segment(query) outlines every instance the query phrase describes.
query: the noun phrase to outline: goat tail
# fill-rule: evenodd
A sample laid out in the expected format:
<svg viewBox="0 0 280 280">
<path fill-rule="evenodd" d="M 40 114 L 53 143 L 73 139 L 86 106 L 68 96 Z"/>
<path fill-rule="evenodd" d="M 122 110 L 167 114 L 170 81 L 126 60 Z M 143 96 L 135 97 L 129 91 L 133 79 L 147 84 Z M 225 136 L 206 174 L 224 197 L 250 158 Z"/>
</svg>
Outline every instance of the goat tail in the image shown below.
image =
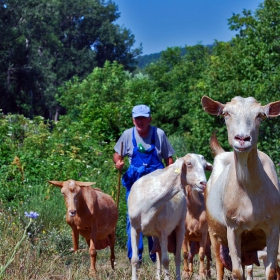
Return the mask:
<svg viewBox="0 0 280 280">
<path fill-rule="evenodd" d="M 225 150 L 223 149 L 218 141 L 216 134 L 216 131 L 214 131 L 211 136 L 210 141 L 210 148 L 212 152 L 213 156 L 215 156 L 221 153 L 225 152 Z"/>
</svg>

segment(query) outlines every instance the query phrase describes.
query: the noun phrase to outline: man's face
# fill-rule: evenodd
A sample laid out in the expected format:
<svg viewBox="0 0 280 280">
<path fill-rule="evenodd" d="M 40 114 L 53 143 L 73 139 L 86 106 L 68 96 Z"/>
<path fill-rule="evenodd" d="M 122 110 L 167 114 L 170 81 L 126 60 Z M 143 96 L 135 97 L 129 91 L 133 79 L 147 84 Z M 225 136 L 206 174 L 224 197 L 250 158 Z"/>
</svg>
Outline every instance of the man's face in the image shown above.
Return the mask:
<svg viewBox="0 0 280 280">
<path fill-rule="evenodd" d="M 151 117 L 144 117 L 140 116 L 140 117 L 133 118 L 133 122 L 139 134 L 139 135 L 144 134 L 144 135 L 149 132 L 149 126 L 151 122 Z"/>
</svg>

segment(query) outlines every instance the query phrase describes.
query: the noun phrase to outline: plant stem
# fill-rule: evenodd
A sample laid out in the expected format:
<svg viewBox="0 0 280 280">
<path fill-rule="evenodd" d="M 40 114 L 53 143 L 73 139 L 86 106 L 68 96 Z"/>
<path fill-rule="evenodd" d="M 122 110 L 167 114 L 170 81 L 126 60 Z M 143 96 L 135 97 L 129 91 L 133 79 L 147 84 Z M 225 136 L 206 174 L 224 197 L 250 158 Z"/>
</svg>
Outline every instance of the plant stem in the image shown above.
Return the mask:
<svg viewBox="0 0 280 280">
<path fill-rule="evenodd" d="M 24 231 L 23 235 L 20 241 L 18 241 L 18 242 L 14 248 L 13 252 L 7 263 L 3 266 L 0 267 L 0 279 L 2 279 L 7 268 L 14 260 L 16 253 L 19 247 L 24 240 L 27 235 L 27 231 L 32 222 L 32 219 L 30 219 L 30 220 Z"/>
</svg>

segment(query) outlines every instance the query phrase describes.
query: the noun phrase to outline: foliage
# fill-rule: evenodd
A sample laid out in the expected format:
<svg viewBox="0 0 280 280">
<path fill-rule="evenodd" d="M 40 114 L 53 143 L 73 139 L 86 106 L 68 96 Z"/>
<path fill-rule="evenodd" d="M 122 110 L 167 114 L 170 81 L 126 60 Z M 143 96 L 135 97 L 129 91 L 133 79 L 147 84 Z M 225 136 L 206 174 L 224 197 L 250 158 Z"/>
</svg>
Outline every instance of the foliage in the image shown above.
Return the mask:
<svg viewBox="0 0 280 280">
<path fill-rule="evenodd" d="M 180 48 L 170 48 L 163 52 L 162 58 L 158 62 L 149 66 L 147 71 L 155 81 L 157 85 L 158 101 L 154 118 L 156 124 L 165 130 L 168 135 L 181 135 L 185 140 L 186 152 L 191 152 L 202 153 L 208 156 L 209 152 L 205 154 L 205 150 L 198 149 L 197 142 L 202 140 L 200 135 L 199 139 L 193 137 L 193 130 L 199 129 L 200 123 L 200 117 L 202 113 L 200 102 L 201 97 L 197 92 L 197 86 L 202 78 L 202 75 L 206 68 L 209 56 L 210 49 L 201 45 L 197 45 L 193 47 L 187 47 L 186 55 L 182 58 Z"/>
<path fill-rule="evenodd" d="M 150 65 L 151 63 L 155 63 L 161 58 L 162 54 L 162 52 L 158 52 L 160 53 L 156 53 L 145 55 L 140 55 L 137 59 L 138 64 L 137 65 L 139 69 L 137 70 L 144 69 Z M 186 48 L 180 48 L 181 50 L 181 54 L 182 56 L 186 54 Z"/>
<path fill-rule="evenodd" d="M 252 96 L 264 105 L 268 103 L 279 99 L 279 94 L 278 87 L 280 79 L 279 73 L 280 51 L 279 47 L 277 47 L 279 34 L 279 21 L 277 15 L 280 11 L 279 1 L 268 0 L 264 2 L 256 12 L 254 18 L 250 11 L 244 10 L 243 17 L 239 15 L 235 15 L 229 20 L 230 28 L 240 32 L 230 43 L 217 42 L 214 48 L 205 72 L 202 79 L 198 85 L 198 92 L 200 96 L 207 95 L 214 99 L 224 103 L 230 100 L 237 95 L 245 97 Z M 260 131 L 259 148 L 270 155 L 276 164 L 279 172 L 278 164 L 280 160 L 279 153 L 280 137 L 280 133 L 276 126 L 280 119 L 266 120 L 262 125 Z M 223 124 L 219 118 L 200 116 L 203 118 L 200 124 L 199 130 L 195 132 L 197 138 L 203 130 L 208 133 L 208 137 L 210 137 L 210 132 L 209 127 L 220 130 L 218 137 L 226 148 L 227 136 L 224 132 Z M 199 148 L 207 144 L 204 140 Z"/>
<path fill-rule="evenodd" d="M 133 75 L 123 69 L 123 67 L 116 62 L 111 63 L 106 62 L 103 68 L 96 67 L 91 74 L 86 77 L 80 84 L 77 78 L 66 84 L 66 87 L 60 89 L 61 93 L 59 100 L 66 109 L 68 114 L 62 118 L 68 124 L 77 124 L 77 129 L 83 132 L 91 131 L 93 139 L 102 139 L 102 141 L 116 141 L 121 133 L 130 126 L 132 125 L 131 116 L 131 108 L 136 104 L 146 103 L 151 105 L 155 104 L 156 95 L 150 94 L 153 90 L 153 84 L 148 77 L 142 74 Z"/>
<path fill-rule="evenodd" d="M 1 38 L 0 47 L 0 72 L 1 90 L 0 107 L 6 113 L 20 113 L 31 118 L 35 115 L 40 115 L 49 118 L 53 118 L 60 108 L 54 97 L 58 87 L 62 85 L 74 76 L 84 78 L 97 66 L 102 67 L 106 61 L 117 61 L 123 65 L 125 69 L 134 70 L 136 62 L 135 58 L 141 53 L 141 47 L 133 49 L 132 47 L 135 42 L 134 36 L 128 29 L 121 27 L 114 23 L 120 16 L 117 5 L 111 1 L 95 0 L 87 0 L 79 1 L 67 0 L 47 1 L 29 0 L 25 1 L 17 0 L 7 1 L 3 0 L 0 6 L 0 34 Z"/>
<path fill-rule="evenodd" d="M 48 124 L 45 124 L 43 118 L 38 118 L 34 120 L 30 120 L 18 115 L 8 115 L 2 117 L 0 125 L 1 129 L 8 132 L 2 135 L 2 143 L 1 147 L 10 147 L 9 154 L 4 150 L 0 149 L 0 160 L 2 163 L 0 169 L 0 198 L 5 206 L 12 209 L 16 213 L 23 204 L 27 207 L 31 207 L 41 214 L 41 218 L 44 222 L 45 229 L 52 227 L 60 228 L 65 214 L 65 207 L 59 190 L 48 185 L 47 180 L 65 180 L 70 179 L 89 181 L 96 181 L 98 187 L 116 198 L 117 182 L 117 172 L 114 168 L 112 159 L 112 143 L 95 141 L 90 131 L 85 135 L 73 129 L 68 129 L 61 123 L 52 126 L 52 133 Z M 56 216 L 52 215 L 55 208 Z"/>
</svg>

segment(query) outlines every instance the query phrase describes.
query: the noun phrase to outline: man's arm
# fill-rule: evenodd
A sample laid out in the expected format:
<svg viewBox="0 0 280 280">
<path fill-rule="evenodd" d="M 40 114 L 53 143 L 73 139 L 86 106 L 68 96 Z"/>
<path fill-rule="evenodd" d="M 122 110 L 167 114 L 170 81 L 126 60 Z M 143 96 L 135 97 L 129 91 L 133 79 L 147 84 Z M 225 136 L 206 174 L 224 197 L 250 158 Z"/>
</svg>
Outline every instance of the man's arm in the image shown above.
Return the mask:
<svg viewBox="0 0 280 280">
<path fill-rule="evenodd" d="M 166 166 L 168 166 L 174 162 L 172 156 L 171 157 L 165 158 L 164 161 Z"/>
</svg>

